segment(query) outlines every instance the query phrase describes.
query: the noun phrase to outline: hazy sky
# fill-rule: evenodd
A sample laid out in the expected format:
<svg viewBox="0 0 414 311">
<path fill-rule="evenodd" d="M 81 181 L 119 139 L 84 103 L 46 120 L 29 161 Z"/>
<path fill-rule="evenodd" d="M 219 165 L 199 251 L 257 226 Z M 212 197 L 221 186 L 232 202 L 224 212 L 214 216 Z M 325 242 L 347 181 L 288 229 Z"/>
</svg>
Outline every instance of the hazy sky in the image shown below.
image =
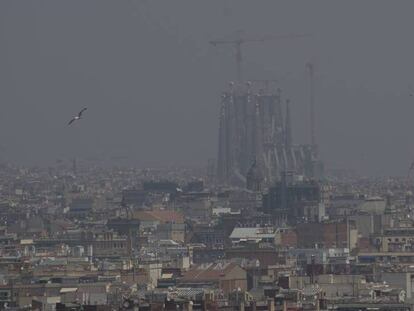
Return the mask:
<svg viewBox="0 0 414 311">
<path fill-rule="evenodd" d="M 313 59 L 316 69 L 317 135 L 322 155 L 328 167 L 348 167 L 372 174 L 405 174 L 414 155 L 414 98 L 408 95 L 414 91 L 414 1 L 367 0 L 327 1 L 175 0 L 131 0 L 127 1 L 101 0 L 0 0 L 0 158 L 26 163 L 53 164 L 56 158 L 99 156 L 128 156 L 131 162 L 139 165 L 158 164 L 204 164 L 217 153 L 218 104 L 220 93 L 235 76 L 233 52 L 229 47 L 211 47 L 208 40 L 229 37 L 238 29 L 243 29 L 249 37 L 268 35 L 312 33 L 313 39 L 282 40 L 244 46 L 245 77 L 252 79 L 279 79 L 285 96 L 291 98 L 295 143 L 308 142 L 308 115 L 306 62 Z M 83 120 L 69 129 L 65 123 L 85 105 L 89 108 Z"/>
</svg>

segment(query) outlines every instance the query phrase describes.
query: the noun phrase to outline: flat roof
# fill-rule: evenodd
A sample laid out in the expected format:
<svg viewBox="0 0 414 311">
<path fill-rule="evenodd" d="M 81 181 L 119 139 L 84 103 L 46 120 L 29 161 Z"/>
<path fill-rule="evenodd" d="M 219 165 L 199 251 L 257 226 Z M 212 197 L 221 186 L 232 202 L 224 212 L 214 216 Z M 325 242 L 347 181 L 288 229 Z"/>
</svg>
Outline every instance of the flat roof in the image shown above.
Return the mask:
<svg viewBox="0 0 414 311">
<path fill-rule="evenodd" d="M 414 256 L 414 252 L 375 252 L 371 253 L 361 253 L 357 255 L 357 257 L 361 257 L 363 256 L 367 257 L 372 256 Z"/>
<path fill-rule="evenodd" d="M 75 292 L 79 289 L 77 288 L 61 288 L 60 291 L 60 293 L 68 293 Z"/>
</svg>

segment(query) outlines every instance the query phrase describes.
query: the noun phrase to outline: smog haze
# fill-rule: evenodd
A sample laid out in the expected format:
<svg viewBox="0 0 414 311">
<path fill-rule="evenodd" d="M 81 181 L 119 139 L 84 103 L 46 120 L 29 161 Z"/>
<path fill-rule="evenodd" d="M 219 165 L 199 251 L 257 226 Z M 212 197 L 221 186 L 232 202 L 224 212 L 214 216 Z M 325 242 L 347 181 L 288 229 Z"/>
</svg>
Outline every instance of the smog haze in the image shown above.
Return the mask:
<svg viewBox="0 0 414 311">
<path fill-rule="evenodd" d="M 414 2 L 405 1 L 249 1 L 245 0 L 189 1 L 132 1 L 82 0 L 63 1 L 47 0 L 22 1 L 4 0 L 0 2 L 0 100 L 2 111 L 0 115 L 0 160 L 27 164 L 50 165 L 58 158 L 89 157 L 124 158 L 133 165 L 206 165 L 207 159 L 217 157 L 217 149 L 220 97 L 236 74 L 234 51 L 230 46 L 213 46 L 208 43 L 212 40 L 232 38 L 239 29 L 249 37 L 310 33 L 313 37 L 300 39 L 284 39 L 243 45 L 243 68 L 245 80 L 275 79 L 282 90 L 282 96 L 291 100 L 294 143 L 309 143 L 309 102 L 308 79 L 305 64 L 311 60 L 315 67 L 316 134 L 321 156 L 327 167 L 352 168 L 371 175 L 404 175 L 414 157 L 413 123 L 414 109 L 414 42 L 412 38 Z M 84 120 L 71 127 L 67 127 L 68 120 L 83 107 L 89 107 Z"/>
</svg>

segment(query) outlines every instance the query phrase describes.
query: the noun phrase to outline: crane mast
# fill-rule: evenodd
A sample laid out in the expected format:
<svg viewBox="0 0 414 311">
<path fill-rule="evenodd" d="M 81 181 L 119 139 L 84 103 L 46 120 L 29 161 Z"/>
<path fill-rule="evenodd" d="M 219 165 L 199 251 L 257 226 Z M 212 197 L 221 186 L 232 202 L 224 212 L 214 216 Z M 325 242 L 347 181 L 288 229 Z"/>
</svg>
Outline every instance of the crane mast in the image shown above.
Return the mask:
<svg viewBox="0 0 414 311">
<path fill-rule="evenodd" d="M 314 87 L 314 65 L 310 62 L 306 64 L 306 65 L 309 75 L 309 92 L 310 116 L 310 141 L 312 148 L 316 148 L 316 144 L 315 125 L 315 108 Z"/>
</svg>

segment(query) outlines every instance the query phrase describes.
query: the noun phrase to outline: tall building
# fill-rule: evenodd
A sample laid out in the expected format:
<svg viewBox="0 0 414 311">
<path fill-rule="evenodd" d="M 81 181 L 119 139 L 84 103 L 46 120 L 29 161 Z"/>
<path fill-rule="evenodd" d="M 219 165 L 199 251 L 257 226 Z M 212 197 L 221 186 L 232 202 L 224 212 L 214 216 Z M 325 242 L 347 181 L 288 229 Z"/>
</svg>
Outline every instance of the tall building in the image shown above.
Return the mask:
<svg viewBox="0 0 414 311">
<path fill-rule="evenodd" d="M 257 84 L 249 82 L 243 85 L 231 83 L 228 91 L 223 92 L 220 111 L 217 174 L 219 184 L 245 186 L 247 174 L 252 166 L 263 174 L 263 185 L 270 185 L 279 180 L 282 172 L 289 171 L 312 178 L 318 178 L 321 167 L 316 157 L 316 149 L 310 145 L 294 145 L 293 140 L 289 101 L 283 106 L 281 91 L 270 92 L 265 88 L 260 88 Z"/>
</svg>

